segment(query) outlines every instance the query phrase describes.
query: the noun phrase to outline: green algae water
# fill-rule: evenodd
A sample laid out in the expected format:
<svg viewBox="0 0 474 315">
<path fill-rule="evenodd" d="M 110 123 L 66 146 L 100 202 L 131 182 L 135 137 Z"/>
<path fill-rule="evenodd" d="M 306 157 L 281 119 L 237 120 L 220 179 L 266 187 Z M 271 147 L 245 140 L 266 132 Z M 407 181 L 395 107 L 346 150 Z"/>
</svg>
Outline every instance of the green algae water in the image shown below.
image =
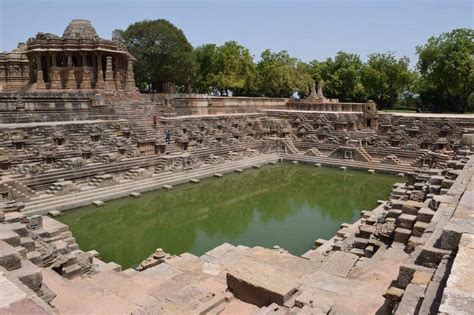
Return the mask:
<svg viewBox="0 0 474 315">
<path fill-rule="evenodd" d="M 374 209 L 377 200 L 388 198 L 392 184 L 398 180 L 395 176 L 380 174 L 371 175 L 364 172 L 315 167 L 308 165 L 282 164 L 244 171 L 242 174 L 230 174 L 218 179 L 212 178 L 204 180 L 197 184 L 188 184 L 177 186 L 171 191 L 157 191 L 143 194 L 139 199 L 124 198 L 106 202 L 103 207 L 88 206 L 66 212 L 58 219 L 68 224 L 82 251 L 97 249 L 104 261 L 114 261 L 126 268 L 136 266 L 159 247 L 172 254 L 190 253 L 200 255 L 225 242 L 237 245 L 272 247 L 277 244 L 296 255 L 301 255 L 312 247 L 314 240 L 320 238 L 327 239 L 333 236 L 342 222 L 354 222 L 360 215 L 362 209 Z"/>
</svg>

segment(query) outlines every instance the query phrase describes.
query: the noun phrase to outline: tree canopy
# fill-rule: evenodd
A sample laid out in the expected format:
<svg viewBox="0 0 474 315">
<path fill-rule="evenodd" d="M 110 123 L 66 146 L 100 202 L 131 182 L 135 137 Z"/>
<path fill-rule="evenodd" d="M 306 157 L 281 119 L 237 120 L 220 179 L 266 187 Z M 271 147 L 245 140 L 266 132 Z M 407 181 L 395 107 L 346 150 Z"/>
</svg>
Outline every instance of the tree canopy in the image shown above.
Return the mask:
<svg viewBox="0 0 474 315">
<path fill-rule="evenodd" d="M 332 98 L 338 98 L 342 101 L 350 102 L 359 101 L 364 101 L 365 95 L 365 90 L 361 80 L 361 72 L 364 67 L 363 63 L 358 55 L 339 51 L 334 60 L 330 58 L 322 62 L 314 61 L 310 62 L 311 73 L 315 81 L 323 80 L 325 84 L 324 92 L 327 97 Z"/>
<path fill-rule="evenodd" d="M 257 63 L 248 48 L 234 41 L 228 41 L 222 45 L 206 44 L 193 48 L 186 38 L 182 31 L 166 20 L 146 20 L 132 24 L 125 30 L 114 30 L 113 39 L 121 42 L 136 59 L 134 66 L 136 83 L 142 91 L 172 92 L 179 91 L 210 94 L 216 95 L 286 97 L 297 94 L 303 97 L 309 94 L 312 81 L 323 81 L 325 97 L 338 99 L 343 102 L 364 102 L 372 99 L 382 108 L 391 108 L 397 106 L 416 108 L 423 107 L 428 110 L 463 112 L 474 109 L 474 29 L 457 29 L 428 39 L 427 43 L 417 47 L 418 60 L 416 69 L 409 69 L 409 58 L 403 57 L 397 58 L 393 52 L 377 53 L 370 54 L 364 63 L 358 54 L 340 51 L 332 58 L 320 61 L 316 60 L 306 63 L 292 56 L 286 51 L 273 52 L 267 49 L 262 52 Z"/>
<path fill-rule="evenodd" d="M 465 112 L 469 107 L 474 105 L 472 97 L 474 89 L 474 30 L 470 29 L 456 29 L 448 33 L 444 33 L 437 37 L 431 37 L 426 44 L 417 47 L 417 52 L 419 56 L 417 67 L 421 74 L 420 91 L 420 96 L 424 103 L 429 106 L 434 107 L 438 110 L 448 111 Z"/>
<path fill-rule="evenodd" d="M 402 92 L 411 82 L 412 77 L 408 68 L 409 64 L 409 60 L 407 57 L 403 57 L 397 60 L 392 52 L 387 53 L 379 53 L 369 55 L 367 63 L 362 72 L 362 80 L 366 93 L 366 97 L 373 100 L 382 108 L 390 108 L 397 102 L 399 97 Z"/>
<path fill-rule="evenodd" d="M 125 31 L 117 30 L 113 32 L 114 38 L 122 42 L 136 59 L 134 66 L 135 76 L 137 84 L 141 90 L 153 90 L 161 92 L 174 92 L 176 84 L 182 86 L 186 89 L 190 88 L 192 79 L 196 66 L 192 45 L 188 41 L 182 31 L 166 20 L 161 19 L 157 20 L 146 20 L 132 24 Z"/>
<path fill-rule="evenodd" d="M 212 44 L 208 44 L 197 47 L 194 52 L 197 62 L 197 70 L 194 83 L 194 90 L 201 93 L 209 93 L 228 96 L 231 91 L 233 95 L 242 95 L 251 94 L 255 89 L 256 77 L 255 66 L 253 58 L 248 49 L 234 41 L 229 41 L 220 46 Z"/>
<path fill-rule="evenodd" d="M 305 95 L 309 94 L 309 91 L 312 80 L 308 70 L 308 66 L 299 60 L 290 56 L 287 51 L 282 51 L 275 53 L 273 53 L 268 49 L 261 53 L 261 59 L 257 66 L 257 72 L 259 76 L 259 92 L 263 95 L 275 97 L 289 97 L 295 92 Z"/>
</svg>

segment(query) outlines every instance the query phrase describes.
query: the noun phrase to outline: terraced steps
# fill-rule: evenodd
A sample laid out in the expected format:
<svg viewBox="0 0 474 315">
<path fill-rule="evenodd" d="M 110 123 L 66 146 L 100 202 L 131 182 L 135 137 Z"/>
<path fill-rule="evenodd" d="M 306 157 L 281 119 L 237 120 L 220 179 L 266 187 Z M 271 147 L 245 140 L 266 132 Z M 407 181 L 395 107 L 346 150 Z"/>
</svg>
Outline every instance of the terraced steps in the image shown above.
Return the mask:
<svg viewBox="0 0 474 315">
<path fill-rule="evenodd" d="M 168 172 L 147 179 L 129 182 L 102 188 L 46 199 L 37 200 L 26 203 L 23 212 L 28 215 L 39 214 L 44 214 L 52 210 L 65 210 L 91 204 L 95 200 L 102 200 L 102 201 L 114 199 L 126 196 L 132 192 L 144 192 L 158 189 L 165 185 L 175 185 L 188 182 L 193 178 L 200 179 L 210 177 L 217 172 L 222 174 L 231 172 L 237 168 L 250 168 L 257 164 L 265 164 L 278 159 L 277 155 L 272 154 L 270 155 L 264 155 L 216 165 L 208 165 L 192 171 L 176 173 Z"/>
<path fill-rule="evenodd" d="M 410 172 L 416 170 L 417 168 L 412 166 L 406 165 L 393 165 L 381 164 L 377 162 L 363 162 L 352 160 L 346 160 L 323 157 L 308 156 L 301 154 L 281 154 L 280 157 L 285 161 L 297 161 L 311 164 L 320 163 L 324 166 L 329 166 L 336 167 L 345 166 L 351 169 L 356 169 L 363 170 L 372 169 L 378 171 L 394 174 L 406 172 Z"/>
</svg>

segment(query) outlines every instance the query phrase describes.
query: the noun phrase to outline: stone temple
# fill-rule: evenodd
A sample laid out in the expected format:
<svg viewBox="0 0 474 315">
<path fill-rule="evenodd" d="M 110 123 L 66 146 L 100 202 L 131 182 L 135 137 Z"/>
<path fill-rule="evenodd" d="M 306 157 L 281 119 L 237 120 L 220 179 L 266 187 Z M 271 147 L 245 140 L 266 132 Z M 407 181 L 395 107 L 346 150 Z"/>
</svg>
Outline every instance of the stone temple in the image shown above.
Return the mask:
<svg viewBox="0 0 474 315">
<path fill-rule="evenodd" d="M 47 33 L 39 33 L 10 53 L 0 55 L 0 85 L 3 91 L 12 92 L 18 92 L 23 90 L 36 91 L 93 91 L 97 93 L 135 92 L 135 84 L 133 76 L 133 57 L 119 43 L 103 39 L 99 37 L 88 20 L 73 20 L 66 28 L 62 37 Z"/>
<path fill-rule="evenodd" d="M 87 20 L 73 20 L 62 36 L 40 33 L 11 52 L 0 55 L 0 297 L 0 314 L 64 314 L 75 313 L 126 314 L 135 313 L 188 314 L 471 314 L 474 307 L 474 115 L 452 115 L 389 113 L 377 110 L 375 103 L 344 103 L 323 97 L 321 87 L 306 99 L 298 100 L 171 94 L 137 94 L 133 77 L 133 57 L 118 43 L 100 38 Z M 172 189 L 174 185 L 190 182 L 198 184 L 201 179 L 226 175 L 281 162 L 346 169 L 355 169 L 371 173 L 387 173 L 399 176 L 399 183 L 393 185 L 390 195 L 373 209 L 364 210 L 355 222 L 343 223 L 330 240 L 317 239 L 304 255 L 296 256 L 281 248 L 250 247 L 225 243 L 200 256 L 189 254 L 169 255 L 156 243 L 156 250 L 136 268 L 124 269 L 114 262 L 101 260 L 100 253 L 94 250 L 82 251 L 69 227 L 56 219 L 64 211 L 91 204 L 100 206 L 112 199 L 129 196 L 138 198 L 145 191 Z M 157 125 L 153 125 L 153 116 L 159 117 Z"/>
</svg>

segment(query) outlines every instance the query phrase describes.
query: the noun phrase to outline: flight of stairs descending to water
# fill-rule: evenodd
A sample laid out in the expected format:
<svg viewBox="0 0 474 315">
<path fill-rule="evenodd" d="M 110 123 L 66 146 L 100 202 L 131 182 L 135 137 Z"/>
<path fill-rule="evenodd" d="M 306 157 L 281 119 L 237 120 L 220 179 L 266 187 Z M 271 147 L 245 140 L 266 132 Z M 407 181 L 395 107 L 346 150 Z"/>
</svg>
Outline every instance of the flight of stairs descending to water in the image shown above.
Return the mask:
<svg viewBox="0 0 474 315">
<path fill-rule="evenodd" d="M 213 165 L 204 165 L 197 169 L 191 172 L 165 172 L 153 175 L 152 177 L 140 180 L 131 181 L 110 186 L 100 187 L 100 183 L 104 180 L 104 175 L 96 176 L 92 184 L 99 188 L 91 190 L 85 190 L 71 195 L 67 195 L 48 198 L 40 197 L 31 198 L 31 201 L 25 203 L 25 207 L 22 211 L 28 215 L 37 214 L 45 214 L 52 210 L 59 210 L 61 211 L 75 208 L 86 205 L 90 205 L 93 201 L 98 200 L 104 201 L 127 196 L 132 192 L 144 192 L 159 189 L 165 185 L 175 185 L 189 182 L 190 179 L 195 178 L 199 179 L 211 177 L 216 173 L 221 173 L 223 174 L 231 172 L 238 168 L 243 169 L 251 168 L 255 165 L 267 164 L 269 162 L 278 160 L 278 156 L 273 153 L 268 155 L 259 155 L 250 158 Z"/>
</svg>

